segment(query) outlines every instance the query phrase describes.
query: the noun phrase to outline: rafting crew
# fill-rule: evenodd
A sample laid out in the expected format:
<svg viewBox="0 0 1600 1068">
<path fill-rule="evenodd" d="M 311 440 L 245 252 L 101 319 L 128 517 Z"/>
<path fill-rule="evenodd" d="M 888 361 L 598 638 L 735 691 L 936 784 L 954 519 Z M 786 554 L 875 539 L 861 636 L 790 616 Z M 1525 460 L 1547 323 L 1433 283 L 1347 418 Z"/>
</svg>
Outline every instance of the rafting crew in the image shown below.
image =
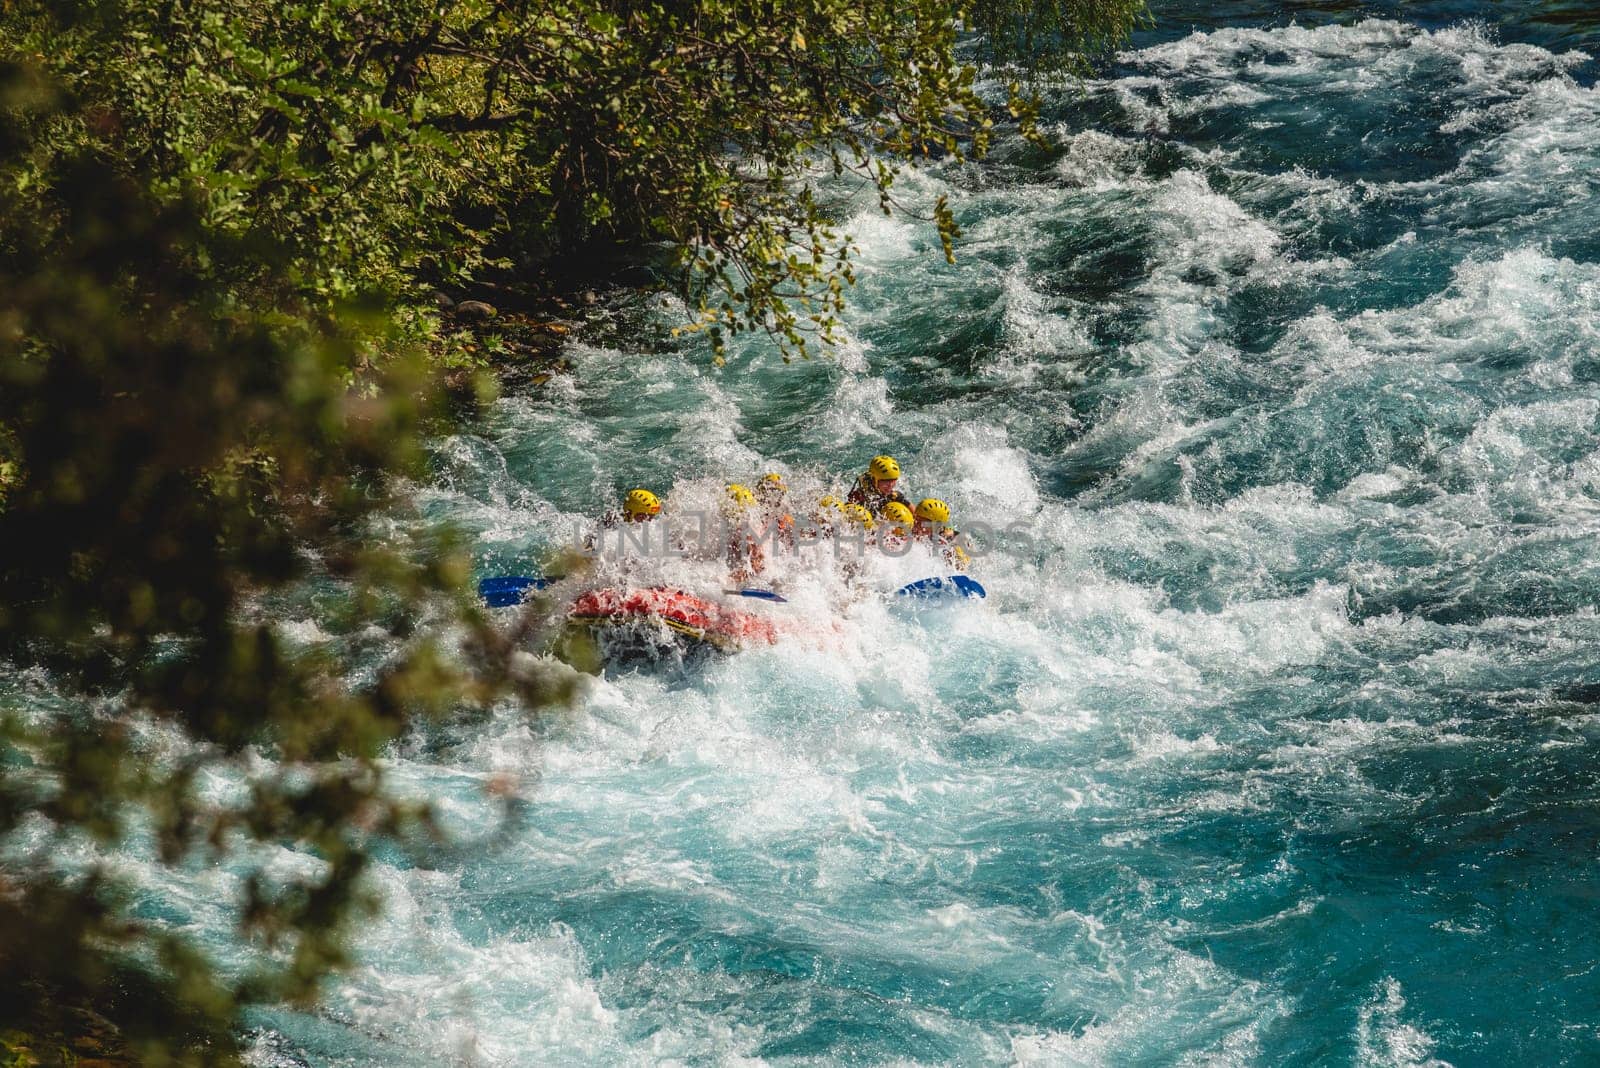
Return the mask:
<svg viewBox="0 0 1600 1068">
<path fill-rule="evenodd" d="M 903 555 L 912 545 L 922 544 L 957 570 L 964 570 L 971 558 L 960 542 L 962 534 L 952 526 L 950 506 L 940 498 L 926 497 L 914 505 L 901 488 L 902 468 L 893 456 L 882 454 L 873 457 L 843 500 L 830 494 L 822 496 L 798 525 L 791 509 L 790 488 L 781 472 L 765 472 L 752 488 L 742 483 L 727 483 L 720 498 L 722 536 L 703 544 L 703 552 L 725 558 L 733 581 L 740 584 L 767 571 L 769 552 L 795 552 L 801 544 L 829 540 L 840 546 L 850 542 L 863 549 L 871 545 L 893 555 Z M 662 512 L 662 500 L 650 490 L 639 486 L 626 494 L 619 507 L 601 516 L 598 531 L 587 539 L 586 550 L 592 553 L 606 530 L 654 522 Z"/>
</svg>

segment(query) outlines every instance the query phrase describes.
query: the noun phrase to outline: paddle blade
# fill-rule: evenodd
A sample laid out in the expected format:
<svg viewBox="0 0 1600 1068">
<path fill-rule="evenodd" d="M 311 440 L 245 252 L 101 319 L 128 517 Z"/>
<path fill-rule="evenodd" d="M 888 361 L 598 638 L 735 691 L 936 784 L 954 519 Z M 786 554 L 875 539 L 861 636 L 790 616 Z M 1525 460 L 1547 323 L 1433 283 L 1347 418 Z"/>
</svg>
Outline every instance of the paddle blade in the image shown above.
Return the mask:
<svg viewBox="0 0 1600 1068">
<path fill-rule="evenodd" d="M 898 596 L 904 596 L 922 598 L 932 598 L 942 595 L 944 584 L 942 579 L 937 577 L 931 577 L 907 584 L 896 591 Z"/>
<path fill-rule="evenodd" d="M 949 577 L 949 581 L 964 597 L 981 599 L 986 597 L 986 589 L 975 580 L 963 575 L 954 575 Z"/>
<path fill-rule="evenodd" d="M 772 591 L 753 588 L 734 590 L 723 590 L 725 594 L 742 596 L 766 600 L 778 603 L 787 603 L 787 599 Z"/>
<path fill-rule="evenodd" d="M 479 596 L 491 607 L 508 607 L 520 604 L 531 591 L 544 589 L 550 582 L 543 578 L 524 576 L 502 576 L 483 579 L 478 584 Z"/>
<path fill-rule="evenodd" d="M 968 598 L 986 598 L 986 590 L 977 581 L 962 575 L 954 575 L 947 578 L 931 577 L 907 584 L 896 591 L 897 595 L 928 599 L 950 596 L 956 596 Z"/>
</svg>

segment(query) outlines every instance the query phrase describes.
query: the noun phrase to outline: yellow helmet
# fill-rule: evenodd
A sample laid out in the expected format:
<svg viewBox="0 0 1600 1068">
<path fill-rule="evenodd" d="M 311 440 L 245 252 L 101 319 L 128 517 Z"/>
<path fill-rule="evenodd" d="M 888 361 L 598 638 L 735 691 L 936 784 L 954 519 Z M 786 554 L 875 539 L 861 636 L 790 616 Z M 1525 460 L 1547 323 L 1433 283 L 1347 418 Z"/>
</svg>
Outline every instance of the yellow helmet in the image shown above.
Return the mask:
<svg viewBox="0 0 1600 1068">
<path fill-rule="evenodd" d="M 754 504 L 756 499 L 754 493 L 744 485 L 735 483 L 727 485 L 727 493 L 732 502 L 738 505 L 749 505 Z"/>
<path fill-rule="evenodd" d="M 881 517 L 886 521 L 909 527 L 914 523 L 915 516 L 910 508 L 898 501 L 891 501 L 884 505 L 881 511 Z"/>
<path fill-rule="evenodd" d="M 760 481 L 763 488 L 770 487 L 782 490 L 787 490 L 787 486 L 784 478 L 781 473 L 772 472 L 764 475 Z"/>
<path fill-rule="evenodd" d="M 891 480 L 898 479 L 901 475 L 901 470 L 899 464 L 893 457 L 886 455 L 877 455 L 870 461 L 867 472 L 874 480 Z"/>
<path fill-rule="evenodd" d="M 655 494 L 643 488 L 636 488 L 628 493 L 624 500 L 624 511 L 630 516 L 654 516 L 660 513 L 661 507 L 661 502 Z"/>
<path fill-rule="evenodd" d="M 950 517 L 950 511 L 948 506 L 944 501 L 933 498 L 925 498 L 917 504 L 914 513 L 916 519 L 934 522 L 940 524 L 948 524 Z"/>
<path fill-rule="evenodd" d="M 849 521 L 870 531 L 875 528 L 875 522 L 870 512 L 862 505 L 851 503 L 842 506 L 842 512 Z"/>
<path fill-rule="evenodd" d="M 842 506 L 838 498 L 830 494 L 822 496 L 817 503 L 819 509 L 838 509 Z"/>
</svg>

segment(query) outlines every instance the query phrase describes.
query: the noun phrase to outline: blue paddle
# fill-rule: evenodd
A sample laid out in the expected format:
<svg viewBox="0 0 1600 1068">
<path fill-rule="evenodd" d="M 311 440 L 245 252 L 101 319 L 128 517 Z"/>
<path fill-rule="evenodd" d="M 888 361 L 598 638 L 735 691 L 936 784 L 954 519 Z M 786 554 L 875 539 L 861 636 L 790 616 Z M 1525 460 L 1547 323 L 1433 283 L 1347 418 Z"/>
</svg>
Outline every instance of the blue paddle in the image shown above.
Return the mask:
<svg viewBox="0 0 1600 1068">
<path fill-rule="evenodd" d="M 910 583 L 896 591 L 897 595 L 931 599 L 943 596 L 958 595 L 964 598 L 986 598 L 986 591 L 980 583 L 964 575 L 953 575 L 946 578 L 934 577 L 927 578 Z"/>
<path fill-rule="evenodd" d="M 982 599 L 987 597 L 986 589 L 977 581 L 964 575 L 951 575 L 948 580 L 962 593 L 964 597 Z"/>
<path fill-rule="evenodd" d="M 755 588 L 745 588 L 737 590 L 724 590 L 724 594 L 735 594 L 741 596 L 766 600 L 779 603 L 787 603 L 787 599 L 772 591 Z"/>
<path fill-rule="evenodd" d="M 520 604 L 530 591 L 544 589 L 549 585 L 551 580 L 540 577 L 518 576 L 503 576 L 482 579 L 478 585 L 479 596 L 491 607 L 506 607 Z"/>
</svg>

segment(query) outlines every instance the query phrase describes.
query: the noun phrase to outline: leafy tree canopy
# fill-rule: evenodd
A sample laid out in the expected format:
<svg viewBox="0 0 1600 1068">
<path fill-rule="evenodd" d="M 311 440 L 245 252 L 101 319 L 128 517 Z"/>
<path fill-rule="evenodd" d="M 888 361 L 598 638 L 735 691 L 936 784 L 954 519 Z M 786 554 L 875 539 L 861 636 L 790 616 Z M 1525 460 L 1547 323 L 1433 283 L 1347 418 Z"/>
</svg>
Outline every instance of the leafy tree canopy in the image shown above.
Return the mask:
<svg viewBox="0 0 1600 1068">
<path fill-rule="evenodd" d="M 998 117 L 1031 129 L 1033 107 L 1017 82 L 999 116 L 976 90 L 977 66 L 961 59 L 961 40 L 974 32 L 983 58 L 1031 71 L 1074 63 L 1124 36 L 1142 10 L 1142 0 L 659 0 L 471 0 L 438 4 L 401 0 L 323 0 L 275 6 L 239 0 L 88 0 L 68 4 L 14 0 L 0 20 L 13 44 L 94 105 L 77 119 L 75 134 L 102 142 L 130 166 L 156 177 L 157 194 L 196 190 L 207 227 L 236 236 L 274 234 L 290 243 L 292 278 L 309 293 L 341 298 L 375 289 L 398 293 L 417 280 L 458 286 L 508 271 L 527 279 L 556 263 L 599 258 L 606 250 L 658 241 L 675 257 L 699 326 L 716 337 L 754 327 L 772 330 L 791 352 L 805 352 L 808 337 L 832 338 L 850 274 L 850 245 L 818 198 L 817 176 L 854 174 L 876 191 L 889 210 L 898 161 L 982 154 Z M 948 256 L 958 228 L 942 200 L 932 214 Z"/>
</svg>

